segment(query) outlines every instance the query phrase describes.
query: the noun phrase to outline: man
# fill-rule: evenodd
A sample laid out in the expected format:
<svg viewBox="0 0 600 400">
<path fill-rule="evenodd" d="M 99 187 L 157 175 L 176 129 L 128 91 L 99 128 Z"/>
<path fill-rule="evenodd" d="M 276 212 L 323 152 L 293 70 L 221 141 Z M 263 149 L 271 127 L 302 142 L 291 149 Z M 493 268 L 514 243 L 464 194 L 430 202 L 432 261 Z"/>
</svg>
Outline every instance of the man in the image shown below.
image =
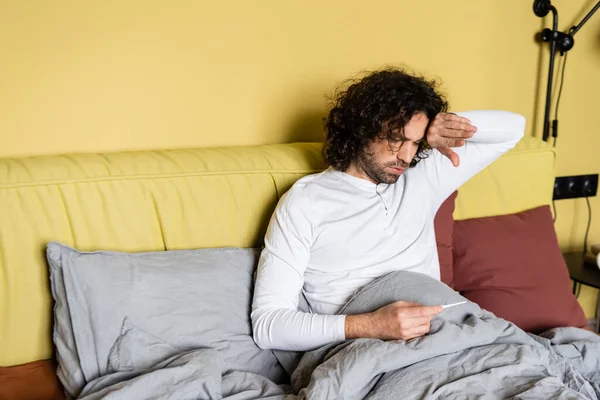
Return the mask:
<svg viewBox="0 0 600 400">
<path fill-rule="evenodd" d="M 455 114 L 447 113 L 447 103 L 437 92 L 434 83 L 394 68 L 372 73 L 349 87 L 339 95 L 326 121 L 325 161 L 330 165 L 325 171 L 301 178 L 280 200 L 269 224 L 258 268 L 251 314 L 255 341 L 260 348 L 307 351 L 328 343 L 354 338 L 409 339 L 424 335 L 429 331 L 431 319 L 443 309 L 439 306 L 427 306 L 399 301 L 383 307 L 373 313 L 357 315 L 337 315 L 338 311 L 358 290 L 379 277 L 392 271 L 405 270 L 420 272 L 436 279 L 440 277 L 433 221 L 439 206 L 456 189 L 515 145 L 523 137 L 525 122 L 523 116 L 503 111 L 474 111 Z M 299 295 L 304 294 L 311 312 L 298 311 Z"/>
</svg>

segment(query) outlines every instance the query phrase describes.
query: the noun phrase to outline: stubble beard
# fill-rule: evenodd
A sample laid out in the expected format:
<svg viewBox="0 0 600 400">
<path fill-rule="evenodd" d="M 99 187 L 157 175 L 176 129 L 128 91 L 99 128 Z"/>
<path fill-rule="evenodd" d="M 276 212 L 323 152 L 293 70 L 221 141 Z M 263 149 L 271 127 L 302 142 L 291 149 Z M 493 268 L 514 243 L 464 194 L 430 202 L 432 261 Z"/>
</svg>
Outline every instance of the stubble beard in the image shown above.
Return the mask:
<svg viewBox="0 0 600 400">
<path fill-rule="evenodd" d="M 394 163 L 379 164 L 374 160 L 374 156 L 364 151 L 359 155 L 359 164 L 365 174 L 376 183 L 394 184 L 399 180 L 400 175 L 387 172 L 385 168 L 389 167 L 407 168 L 409 166 L 402 161 Z"/>
</svg>

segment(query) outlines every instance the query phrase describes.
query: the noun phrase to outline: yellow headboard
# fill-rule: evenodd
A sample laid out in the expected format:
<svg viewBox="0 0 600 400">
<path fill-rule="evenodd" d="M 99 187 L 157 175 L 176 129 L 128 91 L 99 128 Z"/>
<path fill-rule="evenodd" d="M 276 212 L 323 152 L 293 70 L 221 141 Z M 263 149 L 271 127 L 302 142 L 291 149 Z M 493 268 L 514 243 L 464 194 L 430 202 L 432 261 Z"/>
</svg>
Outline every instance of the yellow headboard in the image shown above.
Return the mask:
<svg viewBox="0 0 600 400">
<path fill-rule="evenodd" d="M 62 155 L 0 160 L 0 366 L 9 366 L 52 357 L 52 313 L 47 270 L 44 254 L 46 243 L 53 239 L 83 250 L 154 251 L 158 250 L 233 246 L 248 247 L 260 245 L 270 216 L 279 197 L 300 177 L 324 169 L 319 143 L 297 143 L 281 145 L 91 154 Z M 461 219 L 478 216 L 506 214 L 550 203 L 554 176 L 554 151 L 543 143 L 533 138 L 524 138 L 517 147 L 470 181 L 461 189 L 457 201 L 456 216 Z"/>
<path fill-rule="evenodd" d="M 456 220 L 516 213 L 542 205 L 550 205 L 552 201 L 553 189 L 556 172 L 555 160 L 556 156 L 555 149 L 548 143 L 532 137 L 524 137 L 512 150 L 468 181 L 459 189 L 454 216 Z"/>
</svg>

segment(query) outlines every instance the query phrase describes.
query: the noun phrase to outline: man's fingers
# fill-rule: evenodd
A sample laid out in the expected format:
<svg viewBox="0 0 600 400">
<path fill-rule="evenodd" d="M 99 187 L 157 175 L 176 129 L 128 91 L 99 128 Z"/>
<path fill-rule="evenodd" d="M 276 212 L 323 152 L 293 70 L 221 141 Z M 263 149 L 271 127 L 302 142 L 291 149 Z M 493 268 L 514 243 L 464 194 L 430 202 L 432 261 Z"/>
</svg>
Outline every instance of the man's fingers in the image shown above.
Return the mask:
<svg viewBox="0 0 600 400">
<path fill-rule="evenodd" d="M 418 307 L 422 306 L 422 304 L 413 302 L 404 301 L 400 300 L 401 301 L 396 301 L 395 304 L 401 307 Z"/>
<path fill-rule="evenodd" d="M 476 132 L 477 128 L 474 126 L 468 123 L 459 122 L 455 121 L 446 121 L 443 123 L 443 127 L 447 130 L 454 130 L 461 131 L 467 133 L 472 133 Z"/>
<path fill-rule="evenodd" d="M 454 167 L 458 167 L 460 163 L 460 159 L 457 153 L 453 152 L 452 153 L 449 157 L 449 158 L 452 163 Z"/>
<path fill-rule="evenodd" d="M 449 158 L 450 158 L 452 154 L 456 154 L 455 153 L 451 148 L 447 147 L 441 147 L 437 150 L 445 156 Z"/>
<path fill-rule="evenodd" d="M 465 140 L 460 138 L 451 138 L 445 137 L 441 139 L 444 141 L 444 145 L 448 148 L 453 147 L 460 147 L 464 145 L 465 144 Z"/>
<path fill-rule="evenodd" d="M 422 336 L 426 334 L 430 331 L 430 325 L 431 324 L 427 323 L 410 328 L 403 331 L 403 335 L 406 339 L 404 340 L 408 340 L 413 338 Z"/>
<path fill-rule="evenodd" d="M 452 150 L 451 148 L 447 147 L 441 147 L 443 148 L 438 148 L 438 151 L 448 158 L 452 162 L 453 166 L 458 167 L 460 162 L 460 159 L 457 153 Z"/>
<path fill-rule="evenodd" d="M 402 325 L 404 329 L 412 329 L 424 325 L 429 326 L 432 317 L 431 316 L 427 316 L 423 317 L 419 316 L 419 317 L 405 319 Z"/>
<path fill-rule="evenodd" d="M 471 122 L 468 118 L 460 116 L 455 114 L 449 113 L 445 113 L 440 115 L 441 119 L 445 121 L 455 121 L 461 123 L 467 124 L 471 125 Z"/>
<path fill-rule="evenodd" d="M 441 306 L 421 306 L 417 307 L 408 307 L 402 312 L 405 317 L 411 318 L 428 317 L 432 317 L 438 314 L 444 310 Z"/>
<path fill-rule="evenodd" d="M 474 133 L 474 132 L 467 131 L 454 129 L 442 129 L 439 135 L 444 138 L 463 139 L 467 139 L 473 137 Z"/>
</svg>

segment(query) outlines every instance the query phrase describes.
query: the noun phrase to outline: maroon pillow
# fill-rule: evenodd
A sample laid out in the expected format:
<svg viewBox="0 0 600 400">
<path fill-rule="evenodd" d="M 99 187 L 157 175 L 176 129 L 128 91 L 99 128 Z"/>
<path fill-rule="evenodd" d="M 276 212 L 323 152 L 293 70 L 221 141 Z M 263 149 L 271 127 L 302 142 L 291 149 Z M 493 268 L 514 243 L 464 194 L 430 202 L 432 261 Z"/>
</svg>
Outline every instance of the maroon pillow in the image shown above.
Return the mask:
<svg viewBox="0 0 600 400">
<path fill-rule="evenodd" d="M 62 400 L 66 399 L 65 393 L 56 373 L 56 362 L 49 359 L 47 360 L 41 360 L 19 365 L 7 367 L 0 367 L 0 400 L 29 400 L 33 399 L 54 400 Z"/>
<path fill-rule="evenodd" d="M 457 196 L 457 191 L 454 191 L 442 204 L 438 210 L 434 219 L 434 227 L 438 254 L 440 266 L 441 281 L 447 284 L 448 286 L 453 287 L 453 237 L 454 223 L 453 214 L 455 207 L 455 200 Z"/>
<path fill-rule="evenodd" d="M 586 327 L 587 321 L 582 309 L 572 292 L 569 274 L 558 243 L 549 206 L 542 206 L 519 213 L 507 215 L 456 221 L 454 225 L 454 288 L 465 297 L 498 316 L 514 323 L 527 332 L 540 333 L 550 328 L 567 326 Z"/>
</svg>

